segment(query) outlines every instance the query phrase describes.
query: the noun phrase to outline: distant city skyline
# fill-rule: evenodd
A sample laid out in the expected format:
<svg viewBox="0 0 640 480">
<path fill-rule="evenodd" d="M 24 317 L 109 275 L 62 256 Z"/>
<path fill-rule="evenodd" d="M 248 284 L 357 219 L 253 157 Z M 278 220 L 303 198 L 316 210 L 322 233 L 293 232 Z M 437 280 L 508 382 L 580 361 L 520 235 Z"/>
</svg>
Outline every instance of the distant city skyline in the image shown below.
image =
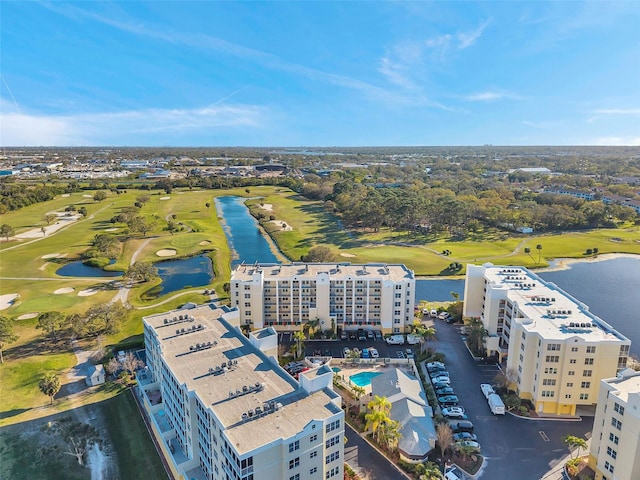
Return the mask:
<svg viewBox="0 0 640 480">
<path fill-rule="evenodd" d="M 640 145 L 640 2 L 165 2 L 2 2 L 0 21 L 0 146 L 346 146 L 495 145 Z"/>
</svg>

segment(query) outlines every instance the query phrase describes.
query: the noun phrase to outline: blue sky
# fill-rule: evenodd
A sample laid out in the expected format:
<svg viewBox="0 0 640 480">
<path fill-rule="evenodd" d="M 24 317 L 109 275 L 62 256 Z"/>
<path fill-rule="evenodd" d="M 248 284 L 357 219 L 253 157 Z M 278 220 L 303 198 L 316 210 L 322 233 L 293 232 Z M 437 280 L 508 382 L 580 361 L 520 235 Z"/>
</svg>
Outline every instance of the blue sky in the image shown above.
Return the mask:
<svg viewBox="0 0 640 480">
<path fill-rule="evenodd" d="M 640 145 L 640 2 L 367 2 L 22 2 L 3 1 L 0 5 L 0 141 L 1 145 L 237 146 L 483 145 Z"/>
</svg>

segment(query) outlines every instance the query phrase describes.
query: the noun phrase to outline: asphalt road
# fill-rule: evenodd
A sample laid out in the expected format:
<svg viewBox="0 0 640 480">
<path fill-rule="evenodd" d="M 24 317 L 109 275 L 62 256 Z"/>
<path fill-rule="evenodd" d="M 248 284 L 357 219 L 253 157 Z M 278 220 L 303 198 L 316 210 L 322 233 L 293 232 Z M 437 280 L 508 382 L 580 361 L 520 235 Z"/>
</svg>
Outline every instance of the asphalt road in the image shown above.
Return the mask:
<svg viewBox="0 0 640 480">
<path fill-rule="evenodd" d="M 353 428 L 346 424 L 345 435 L 347 438 L 347 442 L 344 448 L 345 461 L 362 475 L 366 473 L 368 480 L 389 480 L 404 479 L 409 478 L 400 472 L 382 455 L 364 440 Z"/>
</svg>

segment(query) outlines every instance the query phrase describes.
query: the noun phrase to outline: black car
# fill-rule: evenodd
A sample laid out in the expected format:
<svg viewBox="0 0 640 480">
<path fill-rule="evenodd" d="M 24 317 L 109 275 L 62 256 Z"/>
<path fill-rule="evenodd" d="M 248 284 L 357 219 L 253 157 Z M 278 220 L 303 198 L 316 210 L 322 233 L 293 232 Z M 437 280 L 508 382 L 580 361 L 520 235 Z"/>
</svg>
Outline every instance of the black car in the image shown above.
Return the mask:
<svg viewBox="0 0 640 480">
<path fill-rule="evenodd" d="M 458 397 L 454 395 L 446 395 L 444 396 L 438 397 L 437 399 L 440 405 L 445 406 L 454 406 L 458 404 Z"/>
<path fill-rule="evenodd" d="M 454 442 L 461 441 L 466 441 L 470 440 L 473 441 L 477 441 L 477 437 L 475 434 L 467 432 L 461 432 L 453 435 L 453 438 Z"/>
<path fill-rule="evenodd" d="M 453 432 L 456 433 L 464 432 L 473 433 L 474 429 L 474 426 L 472 422 L 468 420 L 451 420 L 449 424 Z"/>
<path fill-rule="evenodd" d="M 438 372 L 442 372 L 446 371 L 446 368 L 443 366 L 434 366 L 430 367 L 427 367 L 427 369 L 430 375 L 435 373 Z"/>
<path fill-rule="evenodd" d="M 433 385 L 434 389 L 450 388 L 450 384 L 442 382 L 434 382 Z"/>
</svg>

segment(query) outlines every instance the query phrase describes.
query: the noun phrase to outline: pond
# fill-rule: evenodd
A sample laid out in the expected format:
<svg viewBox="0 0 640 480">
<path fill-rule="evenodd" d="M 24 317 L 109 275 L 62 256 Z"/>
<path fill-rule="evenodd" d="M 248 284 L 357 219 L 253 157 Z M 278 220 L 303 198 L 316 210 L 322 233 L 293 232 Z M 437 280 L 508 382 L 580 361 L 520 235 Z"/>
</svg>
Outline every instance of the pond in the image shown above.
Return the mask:
<svg viewBox="0 0 640 480">
<path fill-rule="evenodd" d="M 119 277 L 123 275 L 123 272 L 119 271 L 108 271 L 101 268 L 87 265 L 80 261 L 75 261 L 66 264 L 57 270 L 56 274 L 61 276 L 82 277 Z"/>
<path fill-rule="evenodd" d="M 273 252 L 269 243 L 262 234 L 258 221 L 252 216 L 244 203 L 245 199 L 241 197 L 227 196 L 215 198 L 215 203 L 218 215 L 224 219 L 223 226 L 232 255 L 231 267 L 234 268 L 243 262 L 247 264 L 252 264 L 256 262 L 265 263 L 279 263 L 278 259 Z"/>
<path fill-rule="evenodd" d="M 158 269 L 159 276 L 163 280 L 158 289 L 154 289 L 152 293 L 157 296 L 163 295 L 184 289 L 194 287 L 205 286 L 210 284 L 214 278 L 212 262 L 208 256 L 204 255 L 199 255 L 193 257 L 157 262 L 153 265 Z"/>
<path fill-rule="evenodd" d="M 417 304 L 421 300 L 425 300 L 435 302 L 446 302 L 453 301 L 454 299 L 450 292 L 454 292 L 459 295 L 459 299 L 463 301 L 464 287 L 464 279 L 416 279 L 415 299 Z"/>
</svg>

